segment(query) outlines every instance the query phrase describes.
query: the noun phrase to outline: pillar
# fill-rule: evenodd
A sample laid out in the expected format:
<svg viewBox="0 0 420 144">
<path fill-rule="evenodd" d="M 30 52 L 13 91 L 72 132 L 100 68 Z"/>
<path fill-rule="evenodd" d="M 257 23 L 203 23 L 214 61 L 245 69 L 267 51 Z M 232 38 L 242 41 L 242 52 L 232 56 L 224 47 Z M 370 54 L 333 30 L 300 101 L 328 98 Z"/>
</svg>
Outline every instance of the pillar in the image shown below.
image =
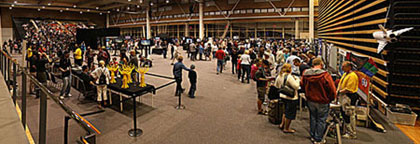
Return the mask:
<svg viewBox="0 0 420 144">
<path fill-rule="evenodd" d="M 299 20 L 297 19 L 295 19 L 295 39 L 299 39 L 300 38 L 299 33 Z"/>
<path fill-rule="evenodd" d="M 309 0 L 309 38 L 310 42 L 312 42 L 314 38 L 314 0 Z"/>
<path fill-rule="evenodd" d="M 188 23 L 185 23 L 185 37 L 189 37 L 189 27 Z"/>
<path fill-rule="evenodd" d="M 199 37 L 202 41 L 204 38 L 204 29 L 203 14 L 203 9 L 204 5 L 203 2 L 199 2 Z"/>
<path fill-rule="evenodd" d="M 109 28 L 109 23 L 110 19 L 109 18 L 109 14 L 106 14 L 106 28 Z"/>
<path fill-rule="evenodd" d="M 146 36 L 146 32 L 144 24 L 142 27 L 142 35 L 144 39 Z"/>
<path fill-rule="evenodd" d="M 152 38 L 151 33 L 150 19 L 149 15 L 150 17 L 149 11 L 150 13 L 150 6 L 147 6 L 146 13 L 146 30 L 147 28 L 146 32 L 147 30 L 146 35 L 147 36 L 146 39 L 151 39 Z"/>
<path fill-rule="evenodd" d="M 282 30 L 282 37 L 284 40 L 285 36 L 285 27 L 283 25 Z"/>
</svg>

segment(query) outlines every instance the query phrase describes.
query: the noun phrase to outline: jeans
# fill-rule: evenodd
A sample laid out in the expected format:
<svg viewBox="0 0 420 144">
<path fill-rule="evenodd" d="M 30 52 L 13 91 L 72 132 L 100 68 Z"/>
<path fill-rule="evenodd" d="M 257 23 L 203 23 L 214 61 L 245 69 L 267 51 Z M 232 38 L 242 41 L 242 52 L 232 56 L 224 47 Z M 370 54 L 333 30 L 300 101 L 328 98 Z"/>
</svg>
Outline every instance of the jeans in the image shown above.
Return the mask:
<svg viewBox="0 0 420 144">
<path fill-rule="evenodd" d="M 163 58 L 166 59 L 167 55 L 167 50 L 163 50 Z"/>
<path fill-rule="evenodd" d="M 176 84 L 176 91 L 175 95 L 178 96 L 180 96 L 182 92 L 182 78 L 175 78 L 177 86 Z"/>
<path fill-rule="evenodd" d="M 218 58 L 217 63 L 217 73 L 222 73 L 223 69 L 224 60 L 219 60 Z"/>
<path fill-rule="evenodd" d="M 190 89 L 189 92 L 189 96 L 191 97 L 195 97 L 196 85 L 196 83 L 191 83 Z"/>
<path fill-rule="evenodd" d="M 329 104 L 323 104 L 317 103 L 310 101 L 308 101 L 307 104 L 308 104 L 308 108 L 310 112 L 310 132 L 311 138 L 312 138 L 317 142 L 321 142 L 323 137 L 323 135 L 326 129 L 326 120 L 328 116 L 329 108 Z"/>
<path fill-rule="evenodd" d="M 70 82 L 71 80 L 70 76 L 67 76 L 63 78 L 63 84 L 62 89 L 60 93 L 60 96 L 64 96 L 64 95 L 68 96 L 70 92 L 71 84 Z"/>
<path fill-rule="evenodd" d="M 338 96 L 338 99 L 342 106 L 341 112 L 343 117 L 344 123 L 344 128 L 343 133 L 346 134 L 346 133 L 352 135 L 352 136 L 356 136 L 356 118 L 355 105 L 358 97 L 356 93 L 349 93 L 345 95 L 343 94 Z"/>
<path fill-rule="evenodd" d="M 247 77 L 247 81 L 249 84 L 250 74 L 251 69 L 250 65 L 241 64 L 242 70 L 242 82 L 244 82 L 245 74 L 245 72 Z"/>
<path fill-rule="evenodd" d="M 235 74 L 235 72 L 237 69 L 236 70 L 237 66 L 237 61 L 231 61 L 232 63 L 232 74 Z"/>
</svg>

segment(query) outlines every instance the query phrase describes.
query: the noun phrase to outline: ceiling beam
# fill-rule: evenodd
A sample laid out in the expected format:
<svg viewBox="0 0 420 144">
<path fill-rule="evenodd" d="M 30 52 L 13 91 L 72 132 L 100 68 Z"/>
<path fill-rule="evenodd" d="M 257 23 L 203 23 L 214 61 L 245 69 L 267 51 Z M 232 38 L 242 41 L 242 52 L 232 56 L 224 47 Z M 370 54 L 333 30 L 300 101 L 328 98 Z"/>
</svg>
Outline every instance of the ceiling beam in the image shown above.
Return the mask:
<svg viewBox="0 0 420 144">
<path fill-rule="evenodd" d="M 100 8 L 102 10 L 109 10 L 110 9 L 122 7 L 127 5 L 128 4 L 117 3 L 116 4 L 112 4 L 108 5 L 105 6 Z"/>
</svg>

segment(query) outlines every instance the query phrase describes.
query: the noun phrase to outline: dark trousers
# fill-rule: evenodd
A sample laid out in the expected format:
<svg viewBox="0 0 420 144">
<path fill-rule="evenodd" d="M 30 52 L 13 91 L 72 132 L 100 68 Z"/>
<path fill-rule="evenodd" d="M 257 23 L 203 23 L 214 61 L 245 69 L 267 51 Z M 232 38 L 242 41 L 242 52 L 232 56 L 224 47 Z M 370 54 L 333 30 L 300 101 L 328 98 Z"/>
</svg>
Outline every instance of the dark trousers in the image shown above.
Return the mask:
<svg viewBox="0 0 420 144">
<path fill-rule="evenodd" d="M 237 68 L 237 74 L 238 80 L 240 80 L 242 75 L 242 68 L 241 66 L 238 70 Z"/>
<path fill-rule="evenodd" d="M 189 97 L 195 97 L 196 85 L 195 81 L 193 84 L 192 82 L 189 90 Z"/>
<path fill-rule="evenodd" d="M 171 59 L 174 59 L 174 50 L 171 50 Z"/>
<path fill-rule="evenodd" d="M 83 60 L 84 59 L 75 59 L 75 61 L 76 65 L 81 66 L 82 66 Z"/>
<path fill-rule="evenodd" d="M 180 96 L 183 90 L 182 89 L 182 78 L 175 78 L 177 86 L 176 84 L 176 91 L 175 95 L 178 96 Z"/>
<path fill-rule="evenodd" d="M 191 52 L 191 57 L 190 57 L 192 61 L 195 61 L 196 59 L 197 52 Z"/>
<path fill-rule="evenodd" d="M 235 74 L 235 71 L 237 71 L 236 67 L 237 69 L 237 61 L 231 61 L 232 63 L 232 74 Z"/>
<path fill-rule="evenodd" d="M 251 68 L 250 65 L 247 65 L 241 64 L 242 68 L 242 82 L 244 82 L 245 74 L 246 72 L 247 79 L 247 83 L 249 83 L 250 75 Z"/>
<path fill-rule="evenodd" d="M 163 58 L 166 59 L 167 55 L 167 50 L 163 50 Z"/>
</svg>

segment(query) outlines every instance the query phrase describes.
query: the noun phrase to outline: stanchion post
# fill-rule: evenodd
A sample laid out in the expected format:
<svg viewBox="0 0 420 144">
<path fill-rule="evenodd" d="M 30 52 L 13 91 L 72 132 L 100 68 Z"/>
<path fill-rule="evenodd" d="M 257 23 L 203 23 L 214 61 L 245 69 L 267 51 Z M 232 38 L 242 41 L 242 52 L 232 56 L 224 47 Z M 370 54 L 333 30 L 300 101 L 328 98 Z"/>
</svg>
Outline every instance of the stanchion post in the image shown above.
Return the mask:
<svg viewBox="0 0 420 144">
<path fill-rule="evenodd" d="M 137 128 L 137 124 L 136 109 L 137 109 L 136 106 L 136 94 L 133 94 L 132 98 L 133 100 L 133 122 L 134 128 L 130 130 L 129 129 L 129 133 L 128 131 L 130 137 L 138 137 L 138 136 L 142 135 L 143 131 L 142 130 Z"/>
<path fill-rule="evenodd" d="M 12 82 L 13 86 L 13 94 L 12 98 L 15 105 L 16 105 L 17 90 L 17 84 L 16 80 L 17 72 L 17 68 L 16 63 L 13 62 L 13 84 Z"/>
<path fill-rule="evenodd" d="M 26 85 L 27 87 L 26 77 L 25 70 L 27 69 L 22 69 L 22 91 L 21 89 L 22 95 L 21 93 L 22 97 L 22 111 L 21 115 L 22 119 L 22 123 L 25 130 L 26 130 L 26 92 L 27 88 Z"/>
<path fill-rule="evenodd" d="M 64 144 L 68 144 L 68 124 L 70 117 L 69 116 L 65 116 L 64 121 Z"/>
<path fill-rule="evenodd" d="M 46 124 L 47 118 L 46 120 L 47 112 L 47 96 L 44 92 L 40 90 L 39 95 L 40 93 L 40 109 L 39 126 L 39 144 L 46 144 Z"/>
<path fill-rule="evenodd" d="M 181 100 L 182 94 L 181 94 L 177 97 L 179 97 L 178 102 L 178 106 L 175 107 L 175 109 L 180 110 L 185 109 L 185 106 L 181 104 Z"/>
<path fill-rule="evenodd" d="M 9 68 L 11 68 L 10 63 L 11 62 L 10 59 L 7 59 L 7 69 L 6 67 L 7 71 L 7 82 L 6 82 L 8 86 L 9 89 L 7 90 L 10 90 L 10 80 L 11 82 L 10 73 L 11 69 Z"/>
</svg>

